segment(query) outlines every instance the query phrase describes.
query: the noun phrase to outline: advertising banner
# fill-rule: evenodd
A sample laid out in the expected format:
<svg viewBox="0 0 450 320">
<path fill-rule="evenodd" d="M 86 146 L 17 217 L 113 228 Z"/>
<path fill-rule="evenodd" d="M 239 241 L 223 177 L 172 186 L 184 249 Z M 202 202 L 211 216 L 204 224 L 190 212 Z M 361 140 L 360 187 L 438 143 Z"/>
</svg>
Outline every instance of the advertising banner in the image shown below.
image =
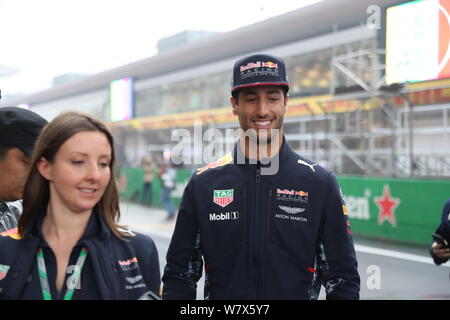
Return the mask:
<svg viewBox="0 0 450 320">
<path fill-rule="evenodd" d="M 424 244 L 431 244 L 432 240 L 431 235 L 439 224 L 444 203 L 450 196 L 450 181 L 442 180 L 385 179 L 362 177 L 348 177 L 342 176 L 338 179 L 346 205 L 351 224 L 353 234 L 372 236 L 382 239 L 390 239 L 409 243 Z"/>
<path fill-rule="evenodd" d="M 366 177 L 337 176 L 337 177 L 346 206 L 351 225 L 351 230 L 354 235 L 360 235 L 415 244 L 431 244 L 432 240 L 431 235 L 439 224 L 444 203 L 450 196 L 450 180 L 393 179 Z M 144 171 L 139 168 L 124 168 L 118 178 L 118 184 L 121 198 L 143 204 L 147 204 L 143 196 L 143 185 Z M 181 198 L 185 187 L 192 173 L 188 170 L 177 170 L 176 189 L 171 193 L 174 204 L 178 207 Z M 152 185 L 152 206 L 162 207 L 160 198 L 161 186 L 155 170 L 155 178 Z M 233 195 L 224 190 L 217 194 L 217 201 L 221 203 L 231 201 Z"/>
</svg>

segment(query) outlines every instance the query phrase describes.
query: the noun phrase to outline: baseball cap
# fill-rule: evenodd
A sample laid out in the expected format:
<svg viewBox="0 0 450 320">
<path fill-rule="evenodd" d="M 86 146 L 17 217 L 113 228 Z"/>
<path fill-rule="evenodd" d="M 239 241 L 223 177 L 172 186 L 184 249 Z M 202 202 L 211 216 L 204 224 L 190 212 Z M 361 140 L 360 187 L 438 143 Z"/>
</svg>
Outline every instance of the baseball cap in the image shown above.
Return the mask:
<svg viewBox="0 0 450 320">
<path fill-rule="evenodd" d="M 233 72 L 232 87 L 231 92 L 246 87 L 262 85 L 270 85 L 283 86 L 289 89 L 289 85 L 284 62 L 281 58 L 275 56 L 264 54 L 253 54 L 240 59 L 234 64 Z"/>
<path fill-rule="evenodd" d="M 0 145 L 16 147 L 28 155 L 32 154 L 36 140 L 44 126 L 47 124 L 47 121 L 36 113 L 26 109 L 15 107 L 5 107 L 0 109 Z"/>
</svg>

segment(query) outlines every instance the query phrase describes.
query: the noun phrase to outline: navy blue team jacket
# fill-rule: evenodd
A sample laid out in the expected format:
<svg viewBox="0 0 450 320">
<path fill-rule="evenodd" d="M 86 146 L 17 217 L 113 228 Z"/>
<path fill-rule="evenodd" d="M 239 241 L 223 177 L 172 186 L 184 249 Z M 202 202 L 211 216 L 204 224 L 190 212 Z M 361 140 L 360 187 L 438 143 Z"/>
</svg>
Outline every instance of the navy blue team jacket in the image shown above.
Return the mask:
<svg viewBox="0 0 450 320">
<path fill-rule="evenodd" d="M 94 210 L 90 218 L 86 231 L 73 250 L 69 260 L 69 265 L 75 265 L 80 252 L 83 247 L 88 249 L 87 259 L 82 270 L 79 288 L 74 290 L 73 300 L 84 299 L 140 299 L 149 291 L 159 295 L 160 279 L 159 264 L 157 250 L 152 239 L 147 236 L 135 233 L 125 237 L 128 241 L 119 240 L 110 230 L 99 214 Z M 54 300 L 62 299 L 67 289 L 67 281 L 70 274 L 66 274 L 66 280 L 61 292 L 56 292 L 56 259 L 51 249 L 46 242 L 41 232 L 42 215 L 38 215 L 30 225 L 30 231 L 24 239 L 20 239 L 16 229 L 2 233 L 0 237 L 0 299 L 14 299 L 43 300 L 38 272 L 36 255 L 39 246 L 43 251 L 51 293 Z"/>
<path fill-rule="evenodd" d="M 204 293 L 206 299 L 317 299 L 321 285 L 325 286 L 328 299 L 358 299 L 360 282 L 354 248 L 346 210 L 336 179 L 331 172 L 303 158 L 291 150 L 285 140 L 279 152 L 279 171 L 274 175 L 262 175 L 263 169 L 271 165 L 253 164 L 238 164 L 237 159 L 242 153 L 236 144 L 234 152 L 194 173 L 184 191 L 174 232 L 167 255 L 167 262 L 163 277 L 163 299 L 195 299 L 197 282 L 202 275 L 203 263 L 206 276 Z"/>
</svg>

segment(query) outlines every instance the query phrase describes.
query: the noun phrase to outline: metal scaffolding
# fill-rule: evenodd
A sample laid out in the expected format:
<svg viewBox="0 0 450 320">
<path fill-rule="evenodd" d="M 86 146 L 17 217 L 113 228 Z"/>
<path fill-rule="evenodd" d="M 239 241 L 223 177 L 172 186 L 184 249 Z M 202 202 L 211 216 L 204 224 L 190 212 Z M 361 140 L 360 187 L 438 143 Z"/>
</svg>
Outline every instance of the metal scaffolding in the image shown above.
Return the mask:
<svg viewBox="0 0 450 320">
<path fill-rule="evenodd" d="M 300 154 L 328 167 L 338 174 L 377 175 L 396 177 L 421 177 L 450 178 L 450 104 L 414 106 L 408 98 L 409 91 L 401 85 L 386 86 L 384 73 L 385 65 L 383 64 L 385 52 L 374 47 L 372 50 L 360 50 L 333 57 L 331 62 L 332 68 L 332 78 L 330 90 L 334 98 L 317 102 L 321 108 L 321 113 L 314 113 L 313 108 L 308 108 L 310 116 L 286 120 L 286 137 Z M 356 106 L 342 112 L 327 112 L 327 107 L 343 101 L 356 101 Z M 345 77 L 347 86 L 352 88 L 356 86 L 359 90 L 347 93 L 339 93 L 339 90 L 344 91 L 338 84 L 339 77 Z M 431 87 L 426 90 L 442 89 L 439 87 Z M 398 101 L 402 101 L 402 105 L 398 105 Z"/>
</svg>

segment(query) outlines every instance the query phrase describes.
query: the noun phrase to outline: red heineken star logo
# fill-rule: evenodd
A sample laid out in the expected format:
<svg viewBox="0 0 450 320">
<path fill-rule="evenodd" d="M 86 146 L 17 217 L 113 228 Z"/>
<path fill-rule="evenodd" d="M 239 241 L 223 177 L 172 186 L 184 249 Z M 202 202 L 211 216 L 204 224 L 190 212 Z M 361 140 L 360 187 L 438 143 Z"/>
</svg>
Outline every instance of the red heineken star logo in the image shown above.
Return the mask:
<svg viewBox="0 0 450 320">
<path fill-rule="evenodd" d="M 399 198 L 395 198 L 391 197 L 389 185 L 384 185 L 383 193 L 382 197 L 374 197 L 374 200 L 379 209 L 378 220 L 379 225 L 383 224 L 385 220 L 388 220 L 391 225 L 395 227 L 396 225 L 395 210 L 400 203 L 401 202 Z"/>
</svg>

